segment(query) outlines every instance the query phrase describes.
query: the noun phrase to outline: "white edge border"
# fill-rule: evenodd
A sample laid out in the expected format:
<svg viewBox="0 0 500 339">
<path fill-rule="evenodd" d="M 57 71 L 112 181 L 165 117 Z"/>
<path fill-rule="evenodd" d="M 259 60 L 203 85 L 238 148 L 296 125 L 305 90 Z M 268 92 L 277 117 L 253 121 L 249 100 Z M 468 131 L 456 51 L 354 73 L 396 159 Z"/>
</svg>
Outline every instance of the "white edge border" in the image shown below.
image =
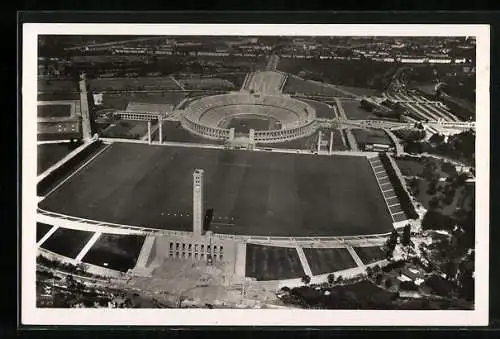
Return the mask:
<svg viewBox="0 0 500 339">
<path fill-rule="evenodd" d="M 82 24 L 25 23 L 22 28 L 23 45 L 22 64 L 22 107 L 23 111 L 22 132 L 24 137 L 22 141 L 22 208 L 21 212 L 23 226 L 21 246 L 21 325 L 116 325 L 173 326 L 340 326 L 488 326 L 489 282 L 489 243 L 489 149 L 490 113 L 489 108 L 490 58 L 490 25 L 449 25 L 413 24 L 409 25 L 359 24 L 338 25 L 316 24 L 275 25 L 247 24 Z M 36 133 L 37 127 L 35 115 L 26 112 L 36 112 L 37 36 L 43 34 L 74 35 L 78 34 L 111 35 L 222 35 L 229 36 L 248 35 L 252 36 L 269 35 L 363 36 L 368 34 L 372 36 L 476 36 L 476 126 L 477 130 L 476 147 L 476 238 L 475 286 L 476 306 L 474 311 L 454 311 L 352 310 L 254 310 L 226 309 L 222 310 L 180 309 L 36 309 L 35 304 L 35 271 L 36 259 L 35 236 L 36 214 Z"/>
</svg>

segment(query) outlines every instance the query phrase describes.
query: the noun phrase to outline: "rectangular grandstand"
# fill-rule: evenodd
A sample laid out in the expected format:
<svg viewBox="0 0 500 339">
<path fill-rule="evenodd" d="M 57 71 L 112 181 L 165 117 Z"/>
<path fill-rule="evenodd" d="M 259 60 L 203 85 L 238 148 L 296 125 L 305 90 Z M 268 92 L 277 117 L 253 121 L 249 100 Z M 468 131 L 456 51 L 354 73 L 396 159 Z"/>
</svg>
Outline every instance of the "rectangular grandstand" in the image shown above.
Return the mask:
<svg viewBox="0 0 500 339">
<path fill-rule="evenodd" d="M 142 144 L 115 143 L 99 154 L 94 160 L 78 170 L 65 182 L 38 204 L 46 210 L 79 217 L 128 225 L 138 225 L 162 229 L 191 230 L 192 188 L 192 173 L 195 168 L 204 168 L 206 175 L 206 207 L 214 209 L 214 219 L 210 228 L 217 233 L 260 235 L 301 236 L 369 234 L 389 232 L 392 228 L 392 221 L 369 163 L 365 157 L 340 155 L 322 156 L 268 152 L 249 152 L 164 146 L 150 146 Z"/>
</svg>

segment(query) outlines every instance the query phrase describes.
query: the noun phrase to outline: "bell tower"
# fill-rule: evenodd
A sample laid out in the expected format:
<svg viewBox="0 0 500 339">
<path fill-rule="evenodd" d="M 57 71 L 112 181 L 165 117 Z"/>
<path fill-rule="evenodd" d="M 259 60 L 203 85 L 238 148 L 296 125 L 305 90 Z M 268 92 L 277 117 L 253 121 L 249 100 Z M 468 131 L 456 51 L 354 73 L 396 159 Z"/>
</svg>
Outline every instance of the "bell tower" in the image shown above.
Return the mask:
<svg viewBox="0 0 500 339">
<path fill-rule="evenodd" d="M 196 169 L 193 173 L 193 234 L 197 236 L 201 236 L 204 232 L 203 228 L 204 222 L 204 185 L 204 169 Z"/>
</svg>

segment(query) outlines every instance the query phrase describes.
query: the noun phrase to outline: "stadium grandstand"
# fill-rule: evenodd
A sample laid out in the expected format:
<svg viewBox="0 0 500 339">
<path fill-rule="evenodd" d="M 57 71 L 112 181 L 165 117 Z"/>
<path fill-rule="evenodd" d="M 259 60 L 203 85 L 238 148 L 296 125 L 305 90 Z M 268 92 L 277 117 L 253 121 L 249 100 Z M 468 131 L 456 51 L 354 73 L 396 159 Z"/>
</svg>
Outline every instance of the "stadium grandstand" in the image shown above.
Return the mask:
<svg viewBox="0 0 500 339">
<path fill-rule="evenodd" d="M 314 133 L 314 128 L 299 128 L 314 125 L 316 115 L 314 109 L 306 103 L 283 95 L 268 95 L 264 96 L 242 92 L 229 93 L 231 94 L 216 95 L 202 98 L 191 103 L 184 111 L 183 126 L 197 134 L 201 134 L 209 137 L 224 138 L 229 137 L 229 132 L 226 128 L 230 123 L 231 119 L 244 117 L 251 118 L 268 119 L 279 122 L 280 129 L 270 131 L 266 128 L 266 133 L 256 139 L 268 139 L 276 142 L 305 136 L 309 133 Z M 259 128 L 255 128 L 257 133 Z M 295 131 L 290 134 L 290 130 Z"/>
</svg>

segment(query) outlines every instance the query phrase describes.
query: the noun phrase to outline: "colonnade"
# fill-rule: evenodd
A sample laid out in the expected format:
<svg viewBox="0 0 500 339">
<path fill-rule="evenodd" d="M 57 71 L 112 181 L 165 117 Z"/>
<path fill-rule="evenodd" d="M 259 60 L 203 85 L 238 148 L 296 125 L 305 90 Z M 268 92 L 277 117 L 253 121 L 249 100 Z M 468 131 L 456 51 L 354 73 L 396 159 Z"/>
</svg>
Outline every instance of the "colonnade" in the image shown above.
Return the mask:
<svg viewBox="0 0 500 339">
<path fill-rule="evenodd" d="M 229 138 L 230 134 L 230 129 L 225 129 L 212 127 L 201 125 L 190 120 L 185 117 L 183 117 L 181 121 L 182 126 L 186 129 L 196 134 L 212 139 L 221 139 L 225 140 Z"/>
<path fill-rule="evenodd" d="M 314 133 L 317 127 L 314 121 L 307 125 L 294 128 L 281 130 L 261 131 L 255 131 L 254 136 L 255 142 L 259 142 L 263 143 L 270 142 L 278 142 L 290 140 L 308 136 Z"/>
<path fill-rule="evenodd" d="M 168 250 L 166 253 L 167 258 L 187 259 L 200 260 L 206 260 L 209 258 L 211 258 L 213 262 L 222 262 L 224 259 L 224 248 L 223 244 L 216 243 L 214 244 L 208 243 L 205 241 L 196 241 L 196 238 L 192 241 L 185 239 L 187 240 L 170 240 L 168 244 Z"/>
</svg>

